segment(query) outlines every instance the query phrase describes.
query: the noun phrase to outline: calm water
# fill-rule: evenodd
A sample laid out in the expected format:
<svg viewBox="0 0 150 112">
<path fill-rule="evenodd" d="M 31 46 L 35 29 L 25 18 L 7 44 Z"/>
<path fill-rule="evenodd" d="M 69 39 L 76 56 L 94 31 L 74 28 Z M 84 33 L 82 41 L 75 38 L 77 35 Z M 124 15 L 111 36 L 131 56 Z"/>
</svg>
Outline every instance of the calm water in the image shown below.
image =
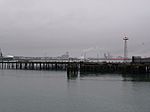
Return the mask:
<svg viewBox="0 0 150 112">
<path fill-rule="evenodd" d="M 99 74 L 95 75 L 93 74 L 89 74 L 85 76 L 81 76 L 75 79 L 69 80 L 67 79 L 66 72 L 38 71 L 30 71 L 0 70 L 0 112 L 150 112 L 150 84 L 148 76 L 144 77 L 140 82 L 140 78 L 135 76 L 131 77 L 130 76 L 124 77 L 120 75 L 114 74 Z"/>
</svg>

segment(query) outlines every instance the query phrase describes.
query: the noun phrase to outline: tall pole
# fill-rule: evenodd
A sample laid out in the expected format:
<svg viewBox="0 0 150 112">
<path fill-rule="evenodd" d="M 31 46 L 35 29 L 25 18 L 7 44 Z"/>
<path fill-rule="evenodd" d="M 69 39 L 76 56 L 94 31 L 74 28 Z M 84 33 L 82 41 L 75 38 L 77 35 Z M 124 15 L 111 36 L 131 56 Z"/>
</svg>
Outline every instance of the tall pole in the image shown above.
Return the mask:
<svg viewBox="0 0 150 112">
<path fill-rule="evenodd" d="M 86 59 L 86 50 L 84 53 L 84 62 Z"/>
<path fill-rule="evenodd" d="M 0 47 L 0 57 L 3 57 L 2 51 Z"/>
<path fill-rule="evenodd" d="M 129 40 L 126 36 L 123 38 L 124 42 L 124 61 L 126 61 L 128 57 L 127 50 L 127 41 Z"/>
</svg>

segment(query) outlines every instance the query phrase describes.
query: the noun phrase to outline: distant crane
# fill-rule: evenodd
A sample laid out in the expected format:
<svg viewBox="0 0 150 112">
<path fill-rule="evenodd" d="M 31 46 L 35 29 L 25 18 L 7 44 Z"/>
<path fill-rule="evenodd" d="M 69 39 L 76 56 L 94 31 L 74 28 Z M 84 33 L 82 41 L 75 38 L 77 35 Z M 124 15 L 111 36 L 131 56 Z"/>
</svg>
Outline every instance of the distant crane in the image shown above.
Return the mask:
<svg viewBox="0 0 150 112">
<path fill-rule="evenodd" d="M 129 40 L 127 36 L 124 34 L 124 39 L 123 37 L 124 43 L 124 61 L 126 61 L 128 57 L 127 44 L 128 39 Z"/>
<path fill-rule="evenodd" d="M 0 49 L 0 57 L 3 57 L 3 54 L 1 48 Z"/>
</svg>

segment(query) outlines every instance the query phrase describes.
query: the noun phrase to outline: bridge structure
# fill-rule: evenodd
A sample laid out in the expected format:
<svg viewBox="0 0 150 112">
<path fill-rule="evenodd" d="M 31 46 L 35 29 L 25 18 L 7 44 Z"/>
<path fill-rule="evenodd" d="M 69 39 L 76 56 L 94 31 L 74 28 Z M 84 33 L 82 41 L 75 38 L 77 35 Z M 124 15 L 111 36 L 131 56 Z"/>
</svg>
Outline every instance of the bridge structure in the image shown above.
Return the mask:
<svg viewBox="0 0 150 112">
<path fill-rule="evenodd" d="M 150 63 L 136 63 L 139 61 L 135 61 L 135 57 L 134 60 L 129 62 L 114 62 L 98 61 L 86 60 L 72 59 L 66 60 L 68 59 L 62 60 L 43 60 L 39 59 L 41 60 L 35 59 L 37 60 L 29 59 L 31 60 L 23 59 L 0 59 L 0 68 L 1 70 L 5 69 L 22 70 L 42 70 L 53 71 L 51 70 L 60 71 L 67 71 L 67 74 L 68 78 L 71 77 L 76 77 L 78 73 L 82 74 L 87 73 L 122 73 L 124 74 L 129 73 L 138 74 L 143 73 L 145 74 L 150 73 Z"/>
</svg>

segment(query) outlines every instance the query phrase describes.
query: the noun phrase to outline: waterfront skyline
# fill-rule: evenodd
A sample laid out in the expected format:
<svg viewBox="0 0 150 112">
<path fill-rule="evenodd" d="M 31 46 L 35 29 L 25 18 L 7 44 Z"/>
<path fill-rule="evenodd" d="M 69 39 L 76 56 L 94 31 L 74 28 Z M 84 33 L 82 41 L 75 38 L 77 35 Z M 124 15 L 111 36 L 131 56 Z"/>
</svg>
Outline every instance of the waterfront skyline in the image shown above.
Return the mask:
<svg viewBox="0 0 150 112">
<path fill-rule="evenodd" d="M 129 37 L 128 48 L 129 56 L 135 55 L 150 56 L 149 47 L 150 47 L 149 42 L 150 14 L 149 1 L 147 0 L 141 1 L 143 0 L 125 0 L 127 1 L 119 0 L 80 0 L 73 1 L 67 0 L 54 0 L 56 1 L 48 0 L 12 0 L 0 0 L 0 12 L 1 16 L 0 21 L 0 46 L 5 53 L 14 55 L 33 56 L 58 56 L 62 54 L 68 50 L 72 56 L 80 56 L 83 52 L 88 51 L 87 55 L 92 56 L 96 56 L 98 51 L 100 56 L 103 56 L 103 54 L 109 52 L 115 56 L 123 56 L 123 32 Z"/>
</svg>

